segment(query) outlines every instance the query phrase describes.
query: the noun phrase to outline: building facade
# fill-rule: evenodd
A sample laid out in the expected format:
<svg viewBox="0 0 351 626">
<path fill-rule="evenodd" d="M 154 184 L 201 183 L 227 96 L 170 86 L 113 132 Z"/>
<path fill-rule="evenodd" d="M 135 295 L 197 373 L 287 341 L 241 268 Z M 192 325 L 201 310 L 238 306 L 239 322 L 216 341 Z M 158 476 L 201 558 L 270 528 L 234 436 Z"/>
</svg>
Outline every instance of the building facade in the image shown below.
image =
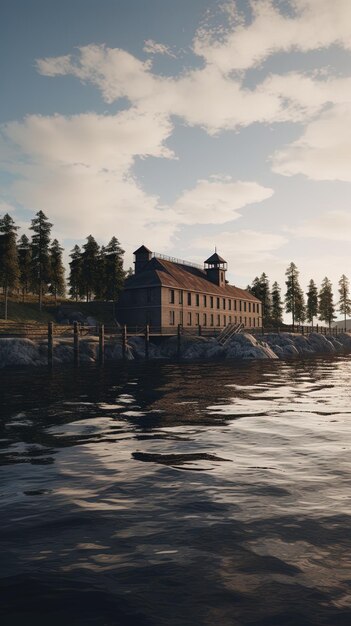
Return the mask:
<svg viewBox="0 0 351 626">
<path fill-rule="evenodd" d="M 259 328 L 262 324 L 262 303 L 249 292 L 229 284 L 226 279 L 227 263 L 216 253 L 206 260 L 203 267 L 154 253 L 142 245 L 134 254 L 135 273 L 127 279 L 118 303 L 117 318 L 121 324 L 125 324 L 130 328 L 144 326 L 148 324 L 153 328 L 164 328 L 182 325 L 186 328 L 201 326 L 205 328 L 222 328 L 230 324 L 242 323 L 245 328 Z"/>
</svg>

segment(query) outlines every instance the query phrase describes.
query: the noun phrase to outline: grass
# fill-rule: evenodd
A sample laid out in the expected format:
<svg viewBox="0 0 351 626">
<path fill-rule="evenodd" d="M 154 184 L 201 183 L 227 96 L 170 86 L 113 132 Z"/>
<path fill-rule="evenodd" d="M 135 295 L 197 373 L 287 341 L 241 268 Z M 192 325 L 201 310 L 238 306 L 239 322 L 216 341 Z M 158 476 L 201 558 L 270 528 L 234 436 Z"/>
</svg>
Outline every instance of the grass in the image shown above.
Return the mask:
<svg viewBox="0 0 351 626">
<path fill-rule="evenodd" d="M 8 302 L 8 321 L 24 323 L 29 322 L 45 323 L 56 320 L 57 312 L 60 305 L 73 311 L 80 311 L 85 317 L 90 316 L 94 318 L 100 323 L 114 325 L 113 302 L 106 303 L 97 301 L 88 302 L 75 302 L 71 300 L 60 299 L 56 305 L 54 297 L 44 296 L 42 311 L 39 310 L 38 298 L 36 296 L 28 295 L 25 302 L 22 302 L 22 297 L 12 296 Z M 0 320 L 4 320 L 4 302 L 2 297 L 0 304 Z"/>
</svg>

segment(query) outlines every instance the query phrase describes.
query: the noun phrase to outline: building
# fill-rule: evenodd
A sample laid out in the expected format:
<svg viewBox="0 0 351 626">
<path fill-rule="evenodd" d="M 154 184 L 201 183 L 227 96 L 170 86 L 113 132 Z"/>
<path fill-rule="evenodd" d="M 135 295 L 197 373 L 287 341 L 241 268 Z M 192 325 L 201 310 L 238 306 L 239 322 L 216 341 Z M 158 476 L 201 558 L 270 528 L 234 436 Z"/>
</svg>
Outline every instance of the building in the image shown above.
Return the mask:
<svg viewBox="0 0 351 626">
<path fill-rule="evenodd" d="M 148 323 L 151 327 L 160 328 L 174 327 L 180 324 L 187 327 L 222 328 L 231 323 L 243 323 L 246 328 L 256 328 L 262 326 L 262 303 L 248 291 L 230 285 L 226 279 L 227 263 L 216 252 L 205 261 L 204 267 L 155 253 L 153 253 L 143 245 L 134 252 L 135 273 L 126 280 L 125 287 L 119 299 L 117 316 L 120 323 L 125 324 L 130 328 L 144 326 Z"/>
</svg>

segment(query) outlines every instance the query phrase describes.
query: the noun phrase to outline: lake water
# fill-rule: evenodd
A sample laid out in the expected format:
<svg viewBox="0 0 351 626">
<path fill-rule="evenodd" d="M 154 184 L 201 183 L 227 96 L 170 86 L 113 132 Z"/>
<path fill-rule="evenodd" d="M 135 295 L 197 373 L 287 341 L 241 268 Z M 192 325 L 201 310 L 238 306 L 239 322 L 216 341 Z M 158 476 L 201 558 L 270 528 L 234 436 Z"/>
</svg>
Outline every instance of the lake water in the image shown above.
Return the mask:
<svg viewBox="0 0 351 626">
<path fill-rule="evenodd" d="M 0 372 L 1 519 L 0 616 L 1 625 L 85 626 L 90 624 L 125 626 L 349 626 L 351 622 L 351 389 L 351 357 L 339 357 L 286 363 L 264 361 L 248 364 L 218 363 L 196 364 L 136 363 L 110 368 L 59 369 L 53 374 L 41 369 Z"/>
</svg>

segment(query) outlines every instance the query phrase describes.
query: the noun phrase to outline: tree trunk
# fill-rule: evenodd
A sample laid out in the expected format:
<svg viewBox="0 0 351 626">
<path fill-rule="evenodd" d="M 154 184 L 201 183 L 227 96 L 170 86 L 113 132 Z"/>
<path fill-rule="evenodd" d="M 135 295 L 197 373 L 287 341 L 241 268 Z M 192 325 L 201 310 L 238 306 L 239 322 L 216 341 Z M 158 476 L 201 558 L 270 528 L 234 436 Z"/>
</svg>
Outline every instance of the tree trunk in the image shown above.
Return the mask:
<svg viewBox="0 0 351 626">
<path fill-rule="evenodd" d="M 8 318 L 8 286 L 6 285 L 4 292 L 5 296 L 5 300 L 4 315 L 4 319 L 7 320 Z"/>
</svg>

